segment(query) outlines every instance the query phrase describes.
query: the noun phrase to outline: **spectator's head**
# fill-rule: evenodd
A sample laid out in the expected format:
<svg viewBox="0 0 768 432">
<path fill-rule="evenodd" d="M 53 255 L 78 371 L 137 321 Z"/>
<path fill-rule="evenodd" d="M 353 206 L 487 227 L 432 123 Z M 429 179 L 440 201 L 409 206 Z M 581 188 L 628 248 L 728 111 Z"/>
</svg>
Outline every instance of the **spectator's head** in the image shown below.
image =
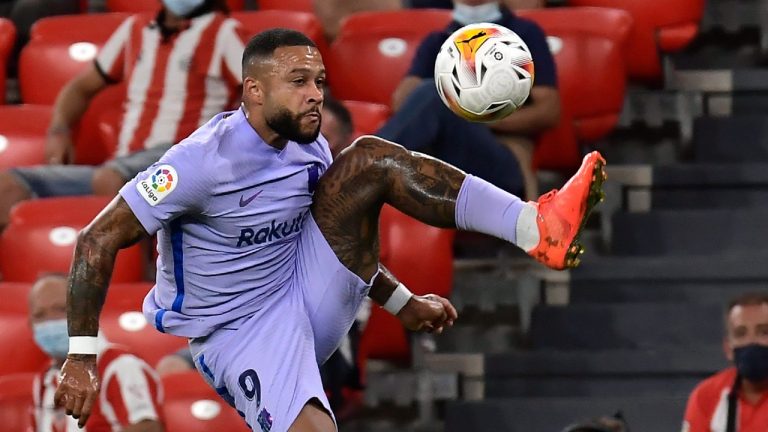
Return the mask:
<svg viewBox="0 0 768 432">
<path fill-rule="evenodd" d="M 29 309 L 29 320 L 36 343 L 40 349 L 52 358 L 61 361 L 67 357 L 69 339 L 66 315 L 66 297 L 67 277 L 62 274 L 49 274 L 41 277 L 36 281 L 30 291 L 28 299 Z"/>
<path fill-rule="evenodd" d="M 261 136 L 268 142 L 281 138 L 304 144 L 315 142 L 320 131 L 321 115 L 325 77 L 325 70 L 321 56 L 312 40 L 303 34 L 293 30 L 276 28 L 259 33 L 250 40 L 244 50 L 242 65 L 243 73 L 243 101 L 250 123 L 261 133 L 268 133 L 274 136 Z"/>
<path fill-rule="evenodd" d="M 354 131 L 350 112 L 347 109 L 340 101 L 332 98 L 326 98 L 323 105 L 322 117 L 321 132 L 328 142 L 333 157 L 336 158 L 339 153 L 351 144 Z"/>
<path fill-rule="evenodd" d="M 484 22 L 491 22 L 498 21 L 501 17 L 501 13 L 499 0 L 454 0 L 453 19 L 457 22 L 463 25 Z"/>
<path fill-rule="evenodd" d="M 730 302 L 726 311 L 726 334 L 724 342 L 724 347 L 727 358 L 736 365 L 741 377 L 752 382 L 763 382 L 768 381 L 768 293 L 751 293 L 737 297 Z"/>
<path fill-rule="evenodd" d="M 228 7 L 225 0 L 161 0 L 166 11 L 170 12 L 173 16 L 181 18 L 197 16 L 212 11 L 219 11 L 225 13 L 229 12 Z"/>
<path fill-rule="evenodd" d="M 629 429 L 623 416 L 620 412 L 611 417 L 601 417 L 570 425 L 563 430 L 563 432 L 627 432 Z"/>
</svg>

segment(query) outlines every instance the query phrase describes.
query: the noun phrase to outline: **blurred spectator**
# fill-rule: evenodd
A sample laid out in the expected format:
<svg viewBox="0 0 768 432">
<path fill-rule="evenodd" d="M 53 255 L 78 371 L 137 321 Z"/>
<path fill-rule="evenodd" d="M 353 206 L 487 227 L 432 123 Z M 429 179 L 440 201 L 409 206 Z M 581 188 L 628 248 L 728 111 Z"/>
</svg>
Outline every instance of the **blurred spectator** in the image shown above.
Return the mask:
<svg viewBox="0 0 768 432">
<path fill-rule="evenodd" d="M 454 0 L 453 20 L 445 30 L 431 33 L 423 40 L 416 53 L 409 71 L 393 94 L 393 107 L 397 112 L 378 133 L 381 137 L 400 143 L 409 149 L 431 154 L 468 172 L 479 176 L 510 192 L 532 199 L 536 197 L 538 188 L 531 164 L 535 141 L 538 134 L 556 125 L 559 121 L 560 103 L 554 61 L 548 47 L 544 33 L 536 23 L 516 16 L 496 0 Z M 460 118 L 445 107 L 438 94 L 433 81 L 435 60 L 442 44 L 452 32 L 465 25 L 479 22 L 492 22 L 507 27 L 519 35 L 530 49 L 535 65 L 535 84 L 524 107 L 502 120 L 489 124 L 474 123 Z"/>
<path fill-rule="evenodd" d="M 97 367 L 102 378 L 100 393 L 88 422 L 88 432 L 120 431 L 125 432 L 162 432 L 164 429 L 160 421 L 161 385 L 154 371 L 144 361 L 120 348 L 110 344 L 100 335 Z M 65 415 L 64 408 L 54 408 L 54 394 L 58 384 L 59 372 L 68 352 L 69 339 L 66 315 L 66 301 L 67 281 L 65 275 L 47 275 L 39 279 L 32 288 L 29 295 L 30 322 L 36 344 L 53 360 L 50 368 L 36 377 L 33 388 L 34 410 L 34 431 L 39 432 L 77 431 L 77 420 Z"/>
<path fill-rule="evenodd" d="M 161 377 L 166 375 L 183 372 L 193 369 L 195 369 L 194 361 L 189 348 L 183 348 L 172 354 L 165 356 L 159 360 L 156 366 L 156 370 Z"/>
<path fill-rule="evenodd" d="M 354 130 L 351 115 L 348 109 L 339 101 L 330 97 L 326 96 L 323 105 L 321 128 L 322 135 L 327 139 L 334 160 L 338 154 L 352 143 Z"/>
<path fill-rule="evenodd" d="M 0 17 L 4 17 L 10 19 L 14 24 L 17 30 L 17 36 L 15 46 L 10 57 L 8 67 L 8 76 L 13 77 L 17 76 L 18 57 L 22 47 L 27 43 L 32 25 L 40 18 L 58 15 L 72 14 L 76 14 L 80 12 L 80 0 L 0 0 Z"/>
<path fill-rule="evenodd" d="M 741 296 L 731 301 L 728 306 L 725 317 L 725 335 L 723 345 L 726 358 L 736 366 L 722 371 L 700 383 L 690 395 L 686 411 L 683 432 L 763 432 L 768 430 L 768 293 L 754 293 Z"/>
<path fill-rule="evenodd" d="M 610 417 L 601 417 L 584 422 L 580 422 L 567 427 L 561 432 L 628 432 L 629 428 L 621 412 L 620 412 Z"/>
<path fill-rule="evenodd" d="M 125 182 L 156 161 L 173 144 L 184 138 L 217 113 L 235 104 L 241 79 L 241 60 L 244 44 L 237 21 L 227 18 L 225 0 L 164 0 L 162 9 L 155 18 L 138 15 L 128 18 L 112 35 L 90 67 L 64 87 L 58 96 L 46 143 L 46 152 L 50 165 L 15 169 L 0 173 L 0 231 L 7 222 L 8 212 L 13 204 L 29 198 L 91 194 L 114 195 Z M 72 162 L 73 146 L 72 129 L 82 117 L 93 97 L 108 85 L 124 81 L 127 85 L 127 99 L 124 105 L 116 157 L 99 167 L 88 166 L 60 165 Z"/>
</svg>

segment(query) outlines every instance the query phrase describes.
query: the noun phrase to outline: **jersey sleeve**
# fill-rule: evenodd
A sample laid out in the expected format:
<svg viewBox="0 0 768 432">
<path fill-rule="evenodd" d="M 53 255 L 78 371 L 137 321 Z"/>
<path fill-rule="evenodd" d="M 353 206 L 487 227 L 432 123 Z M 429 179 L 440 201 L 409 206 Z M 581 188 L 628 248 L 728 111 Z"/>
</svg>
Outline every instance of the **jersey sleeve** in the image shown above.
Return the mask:
<svg viewBox="0 0 768 432">
<path fill-rule="evenodd" d="M 205 154 L 201 150 L 200 143 L 188 142 L 175 145 L 157 162 L 139 174 L 123 186 L 119 192 L 147 232 L 152 235 L 181 215 L 191 213 L 201 213 L 205 211 L 210 200 L 209 178 L 207 174 Z"/>
<path fill-rule="evenodd" d="M 681 431 L 684 432 L 709 432 L 709 426 L 710 420 L 704 411 L 702 404 L 703 393 L 701 385 L 693 390 L 688 400 L 685 412 L 683 424 Z"/>
<path fill-rule="evenodd" d="M 145 362 L 130 354 L 123 354 L 111 361 L 105 372 L 101 390 L 102 394 L 101 401 L 106 401 L 109 407 L 102 407 L 102 412 L 111 412 L 118 423 L 124 427 L 138 423 L 145 420 L 159 420 L 159 407 L 161 402 L 159 398 L 160 385 L 154 373 Z"/>
<path fill-rule="evenodd" d="M 244 50 L 245 43 L 244 42 L 247 38 L 247 32 L 239 22 L 233 19 L 227 19 L 222 25 L 217 36 L 217 52 L 220 57 L 221 67 L 223 76 L 230 85 L 236 86 L 242 83 L 242 57 Z"/>
<path fill-rule="evenodd" d="M 101 49 L 98 54 L 95 60 L 96 67 L 108 82 L 117 82 L 123 80 L 126 50 L 130 37 L 131 30 L 134 24 L 135 17 L 130 17 L 125 20 L 111 36 Z"/>
<path fill-rule="evenodd" d="M 447 36 L 442 32 L 432 32 L 424 38 L 418 47 L 411 63 L 411 65 L 406 75 L 427 79 L 434 77 L 435 60 L 440 50 L 442 43 Z"/>
</svg>

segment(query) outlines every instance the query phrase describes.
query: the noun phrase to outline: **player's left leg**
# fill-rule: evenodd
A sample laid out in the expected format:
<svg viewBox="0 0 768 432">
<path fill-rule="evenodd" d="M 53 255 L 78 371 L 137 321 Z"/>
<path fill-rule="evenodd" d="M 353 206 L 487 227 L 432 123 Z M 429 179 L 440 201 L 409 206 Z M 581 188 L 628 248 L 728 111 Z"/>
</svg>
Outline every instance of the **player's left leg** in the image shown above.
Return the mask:
<svg viewBox="0 0 768 432">
<path fill-rule="evenodd" d="M 341 263 L 364 280 L 369 280 L 378 270 L 378 218 L 381 205 L 387 203 L 425 223 L 440 227 L 451 227 L 482 232 L 512 242 L 546 265 L 559 269 L 578 266 L 578 257 L 582 250 L 578 237 L 592 209 L 602 198 L 603 167 L 604 161 L 596 151 L 586 156 L 580 169 L 562 189 L 545 194 L 538 202 L 526 202 L 476 177 L 469 175 L 439 160 L 406 150 L 402 146 L 374 137 L 364 137 L 342 153 L 321 179 L 315 193 L 312 213 L 318 227 Z"/>
</svg>

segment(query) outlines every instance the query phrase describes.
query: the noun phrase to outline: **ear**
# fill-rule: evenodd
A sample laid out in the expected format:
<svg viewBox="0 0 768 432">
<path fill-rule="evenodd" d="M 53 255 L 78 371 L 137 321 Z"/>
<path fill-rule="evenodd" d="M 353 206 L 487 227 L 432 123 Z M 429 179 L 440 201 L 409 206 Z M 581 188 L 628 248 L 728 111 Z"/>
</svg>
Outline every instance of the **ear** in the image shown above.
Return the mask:
<svg viewBox="0 0 768 432">
<path fill-rule="evenodd" d="M 728 336 L 724 336 L 723 339 L 722 346 L 726 357 L 732 364 L 733 360 L 734 362 L 733 347 L 730 342 Z"/>
<path fill-rule="evenodd" d="M 265 94 L 264 89 L 263 82 L 252 77 L 246 77 L 243 82 L 243 91 L 244 95 L 251 103 L 255 103 L 260 105 L 263 104 Z"/>
</svg>

